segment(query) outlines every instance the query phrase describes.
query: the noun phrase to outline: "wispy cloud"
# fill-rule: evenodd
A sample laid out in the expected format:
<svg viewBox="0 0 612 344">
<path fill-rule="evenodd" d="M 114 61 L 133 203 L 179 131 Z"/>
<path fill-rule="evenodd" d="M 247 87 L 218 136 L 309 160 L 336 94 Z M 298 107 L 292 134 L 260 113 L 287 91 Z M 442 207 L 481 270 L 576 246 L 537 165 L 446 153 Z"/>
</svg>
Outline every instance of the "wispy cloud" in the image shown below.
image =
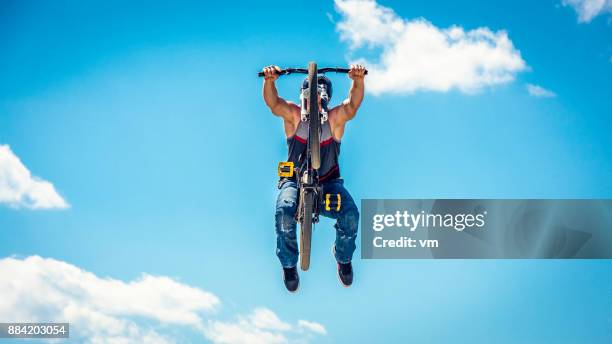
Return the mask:
<svg viewBox="0 0 612 344">
<path fill-rule="evenodd" d="M 318 323 L 310 321 L 304 320 L 299 320 L 298 322 L 298 326 L 311 331 L 317 333 L 324 335 L 327 333 L 325 327 L 322 325 Z"/>
<path fill-rule="evenodd" d="M 299 320 L 296 327 L 279 319 L 275 313 L 268 309 L 264 308 L 258 308 L 247 316 L 238 316 L 237 319 L 230 321 L 211 321 L 205 331 L 205 335 L 215 343 L 240 344 L 263 344 L 286 343 L 305 343 L 309 342 L 313 335 L 326 335 L 327 332 L 324 326 L 316 322 L 304 320 Z"/>
<path fill-rule="evenodd" d="M 236 320 L 230 321 L 211 321 L 206 331 L 206 336 L 215 343 L 219 343 L 236 344 L 241 343 L 248 344 L 287 343 L 288 339 L 283 332 L 287 331 L 291 329 L 290 325 L 279 320 L 273 312 L 267 309 L 258 309 L 248 316 L 238 316 Z"/>
<path fill-rule="evenodd" d="M 303 341 L 311 336 L 325 334 L 325 327 L 311 326 L 305 334 L 301 322 L 295 325 L 283 321 L 272 311 L 266 308 L 257 308 L 248 316 L 238 315 L 233 321 L 222 321 L 214 319 L 222 304 L 215 294 L 176 281 L 168 277 L 144 275 L 134 281 L 126 282 L 116 279 L 99 277 L 94 274 L 62 261 L 32 256 L 24 259 L 9 257 L 0 260 L 0 276 L 11 276 L 0 280 L 0 321 L 11 322 L 43 322 L 54 321 L 71 323 L 71 338 L 80 342 L 97 343 L 102 342 L 139 343 L 174 343 L 175 339 L 164 333 L 173 327 L 183 326 L 201 333 L 206 339 L 215 343 L 281 343 L 294 342 L 298 337 Z"/>
<path fill-rule="evenodd" d="M 612 0 L 562 0 L 563 6 L 570 6 L 577 12 L 578 16 L 578 21 L 583 23 L 587 23 L 597 16 L 606 13 L 612 13 Z"/>
<path fill-rule="evenodd" d="M 526 88 L 528 92 L 531 96 L 540 97 L 544 97 L 549 98 L 556 97 L 556 94 L 553 92 L 538 85 L 532 84 L 528 84 L 527 83 Z"/>
<path fill-rule="evenodd" d="M 291 329 L 291 325 L 285 322 L 281 321 L 275 313 L 268 309 L 262 308 L 257 308 L 250 317 L 251 322 L 255 327 L 263 329 L 270 329 L 274 330 L 285 331 Z"/>
<path fill-rule="evenodd" d="M 70 205 L 60 196 L 51 183 L 34 176 L 31 173 L 16 155 L 12 151 L 8 145 L 0 145 L 0 202 L 15 208 L 23 207 L 33 209 L 65 209 Z"/>
<path fill-rule="evenodd" d="M 392 9 L 380 5 L 373 0 L 335 0 L 336 9 L 342 17 L 335 25 L 341 39 L 350 44 L 352 54 L 351 63 L 364 63 L 369 70 L 367 89 L 374 94 L 389 93 L 410 93 L 418 90 L 445 91 L 456 89 L 469 93 L 476 91 L 484 87 L 506 83 L 512 81 L 517 73 L 527 68 L 526 64 L 505 31 L 493 31 L 485 27 L 467 31 L 458 26 L 439 28 L 422 18 L 409 20 L 398 16 Z M 361 49 L 376 53 L 374 59 L 363 57 Z"/>
</svg>

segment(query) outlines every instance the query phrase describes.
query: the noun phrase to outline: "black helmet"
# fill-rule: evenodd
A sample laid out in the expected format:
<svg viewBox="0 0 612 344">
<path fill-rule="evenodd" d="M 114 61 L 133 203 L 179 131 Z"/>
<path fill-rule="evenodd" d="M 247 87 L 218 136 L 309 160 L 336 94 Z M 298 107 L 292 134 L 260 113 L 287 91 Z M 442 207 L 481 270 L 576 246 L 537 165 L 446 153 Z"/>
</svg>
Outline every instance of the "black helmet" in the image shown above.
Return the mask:
<svg viewBox="0 0 612 344">
<path fill-rule="evenodd" d="M 319 73 L 318 78 L 318 85 L 324 85 L 329 99 L 331 99 L 332 95 L 332 83 L 330 79 L 324 75 Z M 308 77 L 306 77 L 303 82 L 301 89 L 302 92 L 304 89 L 308 88 Z"/>
</svg>

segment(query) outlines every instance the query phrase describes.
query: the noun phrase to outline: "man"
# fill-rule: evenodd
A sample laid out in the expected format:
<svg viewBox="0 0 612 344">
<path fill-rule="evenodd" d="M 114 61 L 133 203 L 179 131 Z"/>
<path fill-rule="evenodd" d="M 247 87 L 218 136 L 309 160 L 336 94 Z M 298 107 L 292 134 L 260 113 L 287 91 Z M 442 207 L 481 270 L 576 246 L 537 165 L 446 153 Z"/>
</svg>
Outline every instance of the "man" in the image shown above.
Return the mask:
<svg viewBox="0 0 612 344">
<path fill-rule="evenodd" d="M 364 82 L 365 68 L 360 65 L 353 65 L 347 75 L 353 80 L 348 99 L 344 100 L 341 104 L 328 111 L 328 120 L 322 124 L 320 137 L 321 157 L 321 166 L 318 171 L 319 179 L 323 194 L 341 194 L 341 206 L 340 211 L 320 209 L 321 215 L 335 219 L 336 239 L 333 250 L 337 263 L 338 277 L 345 287 L 351 286 L 353 280 L 352 257 L 355 247 L 359 218 L 358 209 L 348 191 L 344 188 L 338 164 L 341 139 L 344 133 L 346 123 L 354 118 L 364 96 Z M 284 285 L 291 292 L 295 292 L 299 285 L 299 278 L 296 266 L 299 252 L 296 237 L 296 222 L 295 215 L 298 203 L 298 195 L 297 184 L 295 178 L 281 178 L 278 186 L 280 190 L 276 206 L 277 255 L 283 268 Z M 283 119 L 289 152 L 288 161 L 292 161 L 295 166 L 302 166 L 306 150 L 306 144 L 309 123 L 301 121 L 300 107 L 296 104 L 279 97 L 275 85 L 280 69 L 277 65 L 264 68 L 263 98 L 273 114 Z M 332 83 L 325 75 L 319 75 L 317 87 L 324 89 L 319 94 L 319 111 L 326 108 L 326 104 L 332 95 Z M 306 78 L 302 86 L 302 90 L 310 87 Z"/>
</svg>

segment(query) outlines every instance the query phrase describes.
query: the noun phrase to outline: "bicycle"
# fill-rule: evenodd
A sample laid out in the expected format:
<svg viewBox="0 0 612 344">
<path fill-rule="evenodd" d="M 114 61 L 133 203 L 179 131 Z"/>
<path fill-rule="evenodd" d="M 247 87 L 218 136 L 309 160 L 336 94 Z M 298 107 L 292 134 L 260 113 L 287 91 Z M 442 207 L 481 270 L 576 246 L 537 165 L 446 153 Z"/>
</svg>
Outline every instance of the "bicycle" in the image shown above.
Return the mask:
<svg viewBox="0 0 612 344">
<path fill-rule="evenodd" d="M 327 197 L 323 202 L 317 171 L 321 166 L 320 147 L 320 136 L 321 124 L 328 120 L 326 109 L 319 109 L 318 102 L 319 94 L 325 91 L 318 87 L 310 87 L 318 84 L 318 74 L 324 74 L 330 72 L 347 73 L 351 70 L 347 68 L 328 67 L 318 69 L 316 62 L 309 62 L 308 68 L 286 68 L 276 72 L 278 75 L 307 74 L 307 78 L 309 87 L 303 90 L 300 96 L 301 102 L 301 121 L 309 121 L 305 166 L 294 166 L 292 162 L 279 162 L 278 175 L 284 177 L 292 177 L 297 174 L 298 200 L 298 209 L 296 213 L 296 219 L 300 226 L 300 241 L 299 246 L 300 266 L 303 271 L 308 271 L 310 264 L 312 230 L 314 224 L 319 222 L 319 206 L 324 202 L 328 208 L 334 201 Z M 258 76 L 263 77 L 264 73 L 259 71 Z"/>
</svg>

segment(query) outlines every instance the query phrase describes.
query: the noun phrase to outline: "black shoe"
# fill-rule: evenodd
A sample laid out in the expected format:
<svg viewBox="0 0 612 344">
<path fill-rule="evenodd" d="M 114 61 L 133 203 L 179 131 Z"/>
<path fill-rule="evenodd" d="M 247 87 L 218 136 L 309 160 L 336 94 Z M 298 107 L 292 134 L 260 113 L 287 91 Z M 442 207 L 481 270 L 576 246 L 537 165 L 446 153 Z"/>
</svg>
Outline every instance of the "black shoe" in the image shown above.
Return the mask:
<svg viewBox="0 0 612 344">
<path fill-rule="evenodd" d="M 351 262 L 345 263 L 347 264 L 339 263 L 337 264 L 338 270 L 338 276 L 340 280 L 344 287 L 348 287 L 352 284 L 353 280 L 353 271 L 352 267 Z"/>
<path fill-rule="evenodd" d="M 296 292 L 299 286 L 299 277 L 298 272 L 296 267 L 291 267 L 293 268 L 283 268 L 283 277 L 284 283 L 286 287 L 289 292 Z"/>
</svg>

